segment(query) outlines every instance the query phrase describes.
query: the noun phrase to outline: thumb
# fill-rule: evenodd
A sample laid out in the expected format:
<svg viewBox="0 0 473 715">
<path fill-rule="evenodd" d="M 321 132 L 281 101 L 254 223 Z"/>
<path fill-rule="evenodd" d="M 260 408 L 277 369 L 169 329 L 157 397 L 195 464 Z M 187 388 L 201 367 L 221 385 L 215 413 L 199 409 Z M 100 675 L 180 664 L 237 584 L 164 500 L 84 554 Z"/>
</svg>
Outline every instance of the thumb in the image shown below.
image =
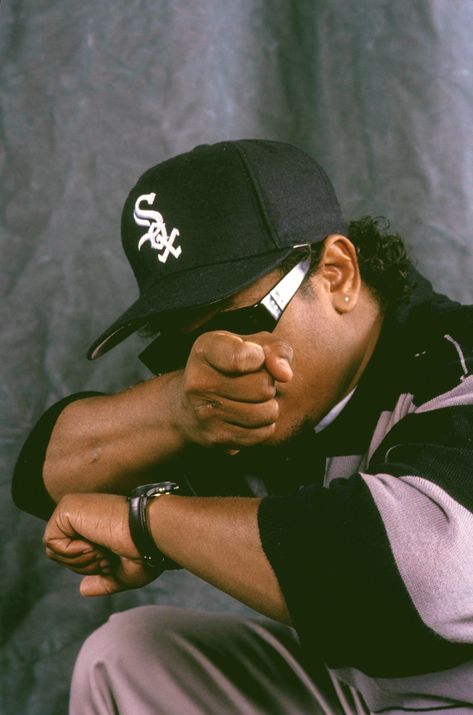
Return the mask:
<svg viewBox="0 0 473 715">
<path fill-rule="evenodd" d="M 85 597 L 102 596 L 113 594 L 123 590 L 123 588 L 119 582 L 111 575 L 90 575 L 85 577 L 81 580 L 80 587 L 80 594 Z"/>
<path fill-rule="evenodd" d="M 272 336 L 272 340 L 263 345 L 265 356 L 265 368 L 274 380 L 281 382 L 289 382 L 293 376 L 292 364 L 293 358 L 293 349 L 287 342 L 279 339 Z"/>
</svg>

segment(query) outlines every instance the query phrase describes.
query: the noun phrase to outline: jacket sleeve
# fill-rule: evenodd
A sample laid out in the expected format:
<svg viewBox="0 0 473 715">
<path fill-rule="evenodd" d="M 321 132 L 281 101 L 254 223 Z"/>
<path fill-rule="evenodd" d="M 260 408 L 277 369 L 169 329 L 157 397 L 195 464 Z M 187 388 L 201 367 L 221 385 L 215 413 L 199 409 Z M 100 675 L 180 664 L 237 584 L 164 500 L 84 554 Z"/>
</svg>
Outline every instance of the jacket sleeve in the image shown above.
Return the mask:
<svg viewBox="0 0 473 715">
<path fill-rule="evenodd" d="M 473 657 L 473 377 L 469 377 L 452 390 L 424 404 L 394 424 L 372 456 L 365 471 L 344 479 L 334 479 L 328 488 L 310 485 L 291 497 L 269 497 L 263 500 L 258 513 L 262 545 L 279 581 L 296 629 L 308 654 L 320 654 L 330 667 L 355 667 L 374 677 L 398 677 L 446 669 Z"/>
<path fill-rule="evenodd" d="M 48 519 L 56 505 L 47 491 L 43 479 L 43 469 L 47 448 L 55 425 L 62 411 L 71 403 L 77 400 L 104 394 L 99 392 L 80 392 L 69 396 L 52 405 L 39 419 L 28 436 L 22 448 L 15 466 L 12 484 L 12 497 L 15 504 L 22 510 L 44 519 Z"/>
</svg>

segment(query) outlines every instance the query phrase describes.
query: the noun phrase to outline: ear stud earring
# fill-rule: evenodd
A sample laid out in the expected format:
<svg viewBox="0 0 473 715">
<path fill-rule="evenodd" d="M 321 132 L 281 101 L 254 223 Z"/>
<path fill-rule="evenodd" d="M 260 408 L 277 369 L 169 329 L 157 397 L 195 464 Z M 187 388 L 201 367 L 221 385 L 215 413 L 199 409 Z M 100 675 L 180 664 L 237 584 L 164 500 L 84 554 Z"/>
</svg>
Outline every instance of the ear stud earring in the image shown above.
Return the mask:
<svg viewBox="0 0 473 715">
<path fill-rule="evenodd" d="M 350 299 L 349 296 L 344 296 L 344 300 L 345 302 L 349 302 Z"/>
</svg>

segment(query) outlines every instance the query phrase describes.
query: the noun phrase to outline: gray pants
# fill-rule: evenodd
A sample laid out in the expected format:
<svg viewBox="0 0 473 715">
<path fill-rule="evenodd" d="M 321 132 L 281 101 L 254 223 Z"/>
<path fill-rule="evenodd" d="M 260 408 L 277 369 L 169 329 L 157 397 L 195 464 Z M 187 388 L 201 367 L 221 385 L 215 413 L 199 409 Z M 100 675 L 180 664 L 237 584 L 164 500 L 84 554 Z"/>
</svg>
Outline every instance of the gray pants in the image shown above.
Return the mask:
<svg viewBox="0 0 473 715">
<path fill-rule="evenodd" d="M 267 619 L 248 619 L 232 615 L 207 613 L 164 606 L 145 606 L 112 615 L 108 622 L 92 634 L 84 643 L 75 666 L 71 690 L 70 715 L 345 715 L 366 715 L 368 711 L 355 691 L 337 683 L 323 666 L 309 677 L 301 662 L 300 646 L 294 630 Z"/>
</svg>

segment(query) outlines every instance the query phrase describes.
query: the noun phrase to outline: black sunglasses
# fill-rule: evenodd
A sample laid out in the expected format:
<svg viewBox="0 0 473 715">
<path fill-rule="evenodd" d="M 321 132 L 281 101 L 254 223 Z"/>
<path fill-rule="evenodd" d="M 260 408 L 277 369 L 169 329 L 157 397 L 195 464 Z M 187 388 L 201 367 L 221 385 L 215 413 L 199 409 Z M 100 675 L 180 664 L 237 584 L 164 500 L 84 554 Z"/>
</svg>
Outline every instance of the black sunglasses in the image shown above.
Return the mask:
<svg viewBox="0 0 473 715">
<path fill-rule="evenodd" d="M 160 375 L 176 370 L 184 368 L 195 340 L 204 333 L 219 330 L 223 330 L 240 335 L 248 335 L 263 331 L 272 332 L 277 324 L 287 306 L 299 288 L 308 272 L 310 265 L 310 258 L 306 257 L 299 262 L 259 301 L 254 305 L 232 310 L 220 312 L 196 329 L 188 333 L 180 332 L 171 328 L 163 328 L 149 345 L 139 355 L 140 361 L 152 372 L 156 375 Z"/>
</svg>

